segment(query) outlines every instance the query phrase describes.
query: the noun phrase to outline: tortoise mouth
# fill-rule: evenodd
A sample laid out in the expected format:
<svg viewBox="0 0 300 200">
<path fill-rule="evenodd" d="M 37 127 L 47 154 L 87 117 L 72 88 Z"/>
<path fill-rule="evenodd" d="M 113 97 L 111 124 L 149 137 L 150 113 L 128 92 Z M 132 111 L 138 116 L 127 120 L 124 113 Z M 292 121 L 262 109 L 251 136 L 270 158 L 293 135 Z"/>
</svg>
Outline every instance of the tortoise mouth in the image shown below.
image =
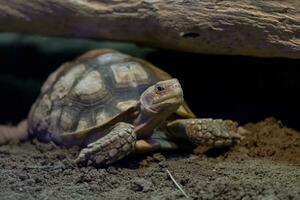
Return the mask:
<svg viewBox="0 0 300 200">
<path fill-rule="evenodd" d="M 168 112 L 173 112 L 182 104 L 184 100 L 183 95 L 179 95 L 173 94 L 174 95 L 169 95 L 165 97 L 160 99 L 154 103 L 150 106 L 147 108 L 156 113 L 165 112 L 170 113 Z"/>
<path fill-rule="evenodd" d="M 153 102 L 153 106 L 165 104 L 178 104 L 176 103 L 181 104 L 183 101 L 183 95 L 181 94 L 168 94 L 170 95 L 165 95 L 164 97 L 157 99 Z"/>
<path fill-rule="evenodd" d="M 152 113 L 155 114 L 159 113 L 163 110 L 169 109 L 174 110 L 173 108 L 175 107 L 179 107 L 183 102 L 184 100 L 183 95 L 179 96 L 174 94 L 175 95 L 168 95 L 167 97 L 159 99 L 160 100 L 154 101 L 156 102 L 151 104 L 153 105 L 145 105 L 143 101 L 141 101 L 142 106 L 147 110 Z"/>
</svg>

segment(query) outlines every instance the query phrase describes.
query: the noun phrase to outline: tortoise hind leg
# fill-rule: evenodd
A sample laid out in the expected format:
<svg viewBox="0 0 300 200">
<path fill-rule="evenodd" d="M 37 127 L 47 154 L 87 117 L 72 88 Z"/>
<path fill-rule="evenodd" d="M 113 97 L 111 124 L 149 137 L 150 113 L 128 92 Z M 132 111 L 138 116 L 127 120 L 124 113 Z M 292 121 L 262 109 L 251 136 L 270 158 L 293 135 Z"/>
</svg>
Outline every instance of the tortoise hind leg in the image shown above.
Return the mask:
<svg viewBox="0 0 300 200">
<path fill-rule="evenodd" d="M 178 119 L 167 124 L 167 129 L 170 135 L 176 138 L 183 138 L 188 140 L 196 145 L 200 145 L 212 147 L 219 147 L 230 146 L 240 141 L 242 137 L 238 132 L 238 124 L 230 120 L 212 119 Z"/>
<path fill-rule="evenodd" d="M 78 164 L 82 164 L 86 163 L 89 165 L 94 164 L 99 165 L 103 165 L 110 164 L 121 159 L 129 154 L 133 152 L 136 141 L 136 137 L 134 132 L 134 128 L 131 124 L 120 122 L 115 125 L 108 134 L 87 145 L 86 147 L 81 150 L 79 155 L 75 161 Z"/>
<path fill-rule="evenodd" d="M 169 150 L 178 149 L 178 145 L 167 136 L 164 132 L 158 131 L 156 130 L 149 139 L 138 140 L 135 145 L 135 153 L 145 153 L 158 151 L 163 150 Z"/>
<path fill-rule="evenodd" d="M 27 127 L 28 129 L 27 120 L 23 120 L 16 126 L 14 126 L 0 125 L 0 144 L 4 144 L 11 141 L 17 141 L 24 140 L 28 138 L 28 132 Z"/>
</svg>

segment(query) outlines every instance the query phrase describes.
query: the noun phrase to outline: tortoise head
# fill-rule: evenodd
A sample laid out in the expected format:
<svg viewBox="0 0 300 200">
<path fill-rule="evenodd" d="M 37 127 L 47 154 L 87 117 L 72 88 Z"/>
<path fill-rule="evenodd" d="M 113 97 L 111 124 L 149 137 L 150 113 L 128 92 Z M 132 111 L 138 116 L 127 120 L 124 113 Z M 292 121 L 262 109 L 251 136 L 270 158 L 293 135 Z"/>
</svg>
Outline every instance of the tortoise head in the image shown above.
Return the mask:
<svg viewBox="0 0 300 200">
<path fill-rule="evenodd" d="M 145 90 L 141 96 L 140 101 L 140 113 L 138 117 L 135 122 L 136 127 L 138 127 L 138 134 L 139 132 L 143 135 L 150 132 L 161 123 L 168 117 L 177 110 L 184 100 L 183 97 L 183 92 L 180 84 L 177 79 L 169 79 L 171 80 L 162 81 L 158 82 L 154 85 Z"/>
<path fill-rule="evenodd" d="M 177 79 L 170 79 L 172 80 L 161 81 L 150 87 L 141 95 L 141 97 L 140 101 L 143 107 L 148 111 L 155 114 L 164 115 L 169 115 L 177 110 L 179 106 L 183 103 L 183 92 L 180 84 Z"/>
</svg>

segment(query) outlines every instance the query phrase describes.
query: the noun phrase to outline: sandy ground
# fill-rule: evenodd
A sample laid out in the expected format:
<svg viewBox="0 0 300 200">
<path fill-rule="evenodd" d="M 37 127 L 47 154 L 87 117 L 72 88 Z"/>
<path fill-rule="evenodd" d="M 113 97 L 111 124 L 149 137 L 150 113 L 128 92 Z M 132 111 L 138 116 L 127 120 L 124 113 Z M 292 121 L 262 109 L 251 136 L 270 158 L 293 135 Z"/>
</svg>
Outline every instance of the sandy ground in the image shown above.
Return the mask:
<svg viewBox="0 0 300 200">
<path fill-rule="evenodd" d="M 34 140 L 22 143 L 5 145 L 0 147 L 0 199 L 108 199 L 186 199 L 171 180 L 166 170 L 168 169 L 187 194 L 190 199 L 262 199 L 266 200 L 281 199 L 300 199 L 300 133 L 285 127 L 274 119 L 270 118 L 255 124 L 247 124 L 245 127 L 249 132 L 241 143 L 230 149 L 216 150 L 199 155 L 188 152 L 165 152 L 148 155 L 131 156 L 116 164 L 107 168 L 99 169 L 92 167 L 79 168 L 72 164 L 72 160 L 77 156 L 77 149 L 62 149 L 52 144 L 44 144 Z"/>
</svg>

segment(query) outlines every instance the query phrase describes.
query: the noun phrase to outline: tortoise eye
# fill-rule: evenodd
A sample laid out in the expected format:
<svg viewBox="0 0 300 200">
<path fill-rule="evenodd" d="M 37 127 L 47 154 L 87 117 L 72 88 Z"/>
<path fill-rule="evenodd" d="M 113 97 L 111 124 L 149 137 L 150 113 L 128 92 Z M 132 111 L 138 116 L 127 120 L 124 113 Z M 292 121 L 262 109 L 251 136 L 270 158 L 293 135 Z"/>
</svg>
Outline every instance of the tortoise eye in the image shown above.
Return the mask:
<svg viewBox="0 0 300 200">
<path fill-rule="evenodd" d="M 163 91 L 164 89 L 164 87 L 160 86 L 158 86 L 156 87 L 158 91 Z"/>
</svg>

